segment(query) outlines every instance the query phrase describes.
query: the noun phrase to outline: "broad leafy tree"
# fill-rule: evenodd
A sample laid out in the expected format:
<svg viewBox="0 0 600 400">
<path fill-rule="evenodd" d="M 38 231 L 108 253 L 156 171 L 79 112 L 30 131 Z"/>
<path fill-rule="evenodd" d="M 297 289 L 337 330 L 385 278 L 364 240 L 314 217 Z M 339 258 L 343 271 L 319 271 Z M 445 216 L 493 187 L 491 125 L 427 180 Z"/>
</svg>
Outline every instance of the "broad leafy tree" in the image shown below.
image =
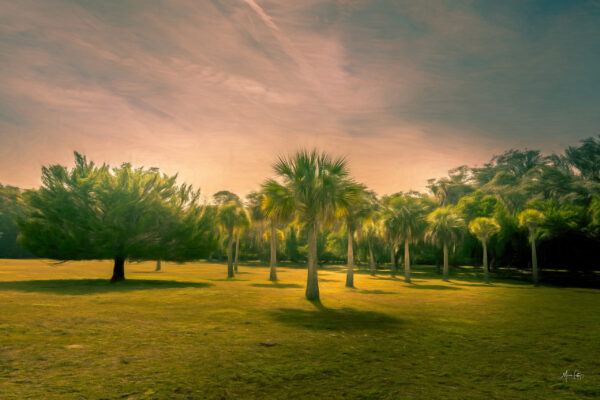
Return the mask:
<svg viewBox="0 0 600 400">
<path fill-rule="evenodd" d="M 26 206 L 23 200 L 23 191 L 16 187 L 0 185 L 0 258 L 12 258 L 31 257 L 31 255 L 17 243 L 17 237 L 19 232 L 17 224 L 17 220 L 24 215 Z"/>
<path fill-rule="evenodd" d="M 155 169 L 133 168 L 128 162 L 114 169 L 106 165 L 98 166 L 81 155 L 75 152 L 75 166 L 71 169 L 58 165 L 42 168 L 42 187 L 38 190 L 29 190 L 23 195 L 28 206 L 27 214 L 19 221 L 20 243 L 37 256 L 60 260 L 113 259 L 114 263 L 112 281 L 125 280 L 124 265 L 126 259 L 160 259 L 182 261 L 206 256 L 214 240 L 203 216 L 203 209 L 198 203 L 198 194 L 185 185 L 176 185 L 176 176 L 166 176 Z"/>
</svg>

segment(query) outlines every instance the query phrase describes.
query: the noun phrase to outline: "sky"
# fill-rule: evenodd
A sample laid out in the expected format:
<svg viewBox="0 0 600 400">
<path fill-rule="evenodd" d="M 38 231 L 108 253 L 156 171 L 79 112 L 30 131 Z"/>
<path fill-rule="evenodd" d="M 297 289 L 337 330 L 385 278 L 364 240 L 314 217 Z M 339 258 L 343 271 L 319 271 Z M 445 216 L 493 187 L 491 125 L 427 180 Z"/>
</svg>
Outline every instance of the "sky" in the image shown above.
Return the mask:
<svg viewBox="0 0 600 400">
<path fill-rule="evenodd" d="M 540 149 L 545 152 L 559 152 L 582 139 L 600 134 L 600 0 L 518 1 L 252 0 L 0 0 L 0 183 L 28 188 L 40 186 L 40 167 L 53 164 L 73 166 L 73 151 L 78 151 L 97 163 L 156 167 L 200 188 L 205 196 L 224 189 L 245 195 L 271 176 L 276 158 L 302 148 L 316 148 L 347 159 L 353 176 L 380 194 L 409 190 L 425 190 L 427 179 L 444 176 L 449 169 L 462 165 L 481 165 L 509 148 Z"/>
</svg>

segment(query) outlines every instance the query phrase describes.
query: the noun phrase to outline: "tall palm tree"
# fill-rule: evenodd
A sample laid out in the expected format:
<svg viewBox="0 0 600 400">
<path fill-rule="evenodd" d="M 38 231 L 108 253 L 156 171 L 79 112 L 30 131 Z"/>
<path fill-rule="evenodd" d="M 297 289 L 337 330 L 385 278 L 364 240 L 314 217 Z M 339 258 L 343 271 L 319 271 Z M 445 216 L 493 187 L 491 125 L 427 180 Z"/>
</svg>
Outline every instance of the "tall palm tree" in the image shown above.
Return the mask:
<svg viewBox="0 0 600 400">
<path fill-rule="evenodd" d="M 399 244 L 400 236 L 400 229 L 396 215 L 396 211 L 392 204 L 394 197 L 387 196 L 382 199 L 382 207 L 380 215 L 380 222 L 379 229 L 382 233 L 385 241 L 389 246 L 390 250 L 390 264 L 391 275 L 394 279 L 397 273 L 396 256 L 396 250 Z"/>
<path fill-rule="evenodd" d="M 217 223 L 220 231 L 228 236 L 227 254 L 228 264 L 228 277 L 230 278 L 234 277 L 233 258 L 233 246 L 234 238 L 238 216 L 238 211 L 239 205 L 234 202 L 230 202 L 224 204 L 219 207 L 217 215 Z"/>
<path fill-rule="evenodd" d="M 458 240 L 465 226 L 464 222 L 451 206 L 445 206 L 447 207 L 438 208 L 428 215 L 427 220 L 429 224 L 429 229 L 427 234 L 427 238 L 443 248 L 443 278 L 446 282 L 448 279 L 449 268 L 448 259 L 448 248 L 449 244 Z"/>
<path fill-rule="evenodd" d="M 531 246 L 532 256 L 532 269 L 533 281 L 536 287 L 539 283 L 538 266 L 536 250 L 536 245 L 535 241 L 537 228 L 543 223 L 544 219 L 544 214 L 538 210 L 532 209 L 526 209 L 520 213 L 518 217 L 520 226 L 525 227 L 529 230 Z"/>
<path fill-rule="evenodd" d="M 337 209 L 346 206 L 353 199 L 349 198 L 352 194 L 345 190 L 348 179 L 348 171 L 346 162 L 344 158 L 332 159 L 327 153 L 320 153 L 315 150 L 310 151 L 302 150 L 289 157 L 280 157 L 274 166 L 274 171 L 282 181 L 269 180 L 264 184 L 281 191 L 282 197 L 291 202 L 297 215 L 298 220 L 308 228 L 308 271 L 306 293 L 307 300 L 319 301 L 319 293 L 317 269 L 317 234 L 319 225 L 330 225 L 333 221 Z"/>
<path fill-rule="evenodd" d="M 469 230 L 482 242 L 483 248 L 483 261 L 484 275 L 485 283 L 489 283 L 488 258 L 487 260 L 487 242 L 488 238 L 500 231 L 500 227 L 494 219 L 490 218 L 482 217 L 478 217 L 471 221 L 469 225 Z"/>
<path fill-rule="evenodd" d="M 419 198 L 413 196 L 403 195 L 397 195 L 392 198 L 389 203 L 389 207 L 392 211 L 393 224 L 396 226 L 400 241 L 404 241 L 404 266 L 405 282 L 411 283 L 410 256 L 410 244 L 418 240 L 420 236 L 424 231 L 427 225 L 425 218 L 427 213 L 427 209 L 423 201 Z"/>
<path fill-rule="evenodd" d="M 347 182 L 347 187 L 345 188 L 347 197 L 353 199 L 346 207 L 340 207 L 338 214 L 343 218 L 347 236 L 347 268 L 346 287 L 354 288 L 354 258 L 353 239 L 355 234 L 360 231 L 362 226 L 373 215 L 373 208 L 371 207 L 369 195 L 364 186 L 355 184 L 351 182 Z"/>
<path fill-rule="evenodd" d="M 264 183 L 262 187 L 262 210 L 265 217 L 269 222 L 270 228 L 270 275 L 269 279 L 272 281 L 277 281 L 276 262 L 277 264 L 277 226 L 290 220 L 294 212 L 294 202 L 289 190 L 273 180 L 269 180 Z"/>
<path fill-rule="evenodd" d="M 370 274 L 375 275 L 376 262 L 373 249 L 373 243 L 381 234 L 381 209 L 380 204 L 375 193 L 369 191 L 367 194 L 368 206 L 370 211 L 367 217 L 363 220 L 363 224 L 360 227 L 362 237 L 366 240 L 368 249 Z"/>
<path fill-rule="evenodd" d="M 250 220 L 248 216 L 247 212 L 243 206 L 238 205 L 236 218 L 235 231 L 236 240 L 235 249 L 235 253 L 234 270 L 236 274 L 238 271 L 239 254 L 240 236 L 241 232 L 242 232 L 250 227 Z"/>
<path fill-rule="evenodd" d="M 252 228 L 249 235 L 253 245 L 256 249 L 260 258 L 262 259 L 264 248 L 263 241 L 264 239 L 265 229 L 268 222 L 262 209 L 263 193 L 256 191 L 251 191 L 246 197 L 246 204 L 251 223 Z"/>
<path fill-rule="evenodd" d="M 223 209 L 226 214 L 222 216 L 229 219 L 226 223 L 234 225 L 228 225 L 224 230 L 229 234 L 229 244 L 231 246 L 233 269 L 236 274 L 238 272 L 239 250 L 240 233 L 250 226 L 250 221 L 240 198 L 236 194 L 226 190 L 222 190 L 213 194 L 213 199 L 220 209 L 227 205 L 228 206 Z M 233 253 L 233 241 L 235 237 L 235 253 Z M 228 253 L 228 266 L 230 257 Z"/>
</svg>

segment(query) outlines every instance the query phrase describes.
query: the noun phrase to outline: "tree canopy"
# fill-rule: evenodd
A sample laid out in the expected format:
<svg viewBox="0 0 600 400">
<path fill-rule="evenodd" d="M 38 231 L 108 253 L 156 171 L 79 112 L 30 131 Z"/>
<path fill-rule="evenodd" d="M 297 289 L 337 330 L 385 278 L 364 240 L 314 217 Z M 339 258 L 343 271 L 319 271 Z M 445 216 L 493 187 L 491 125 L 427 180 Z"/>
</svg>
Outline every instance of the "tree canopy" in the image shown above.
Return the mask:
<svg viewBox="0 0 600 400">
<path fill-rule="evenodd" d="M 176 176 L 163 175 L 155 168 L 134 168 L 127 163 L 113 169 L 106 165 L 99 166 L 87 161 L 85 156 L 75 153 L 75 166 L 71 169 L 58 165 L 42 168 L 42 187 L 38 190 L 29 190 L 23 195 L 28 208 L 26 214 L 19 221 L 20 243 L 37 256 L 60 260 L 115 259 L 112 281 L 124 280 L 124 262 L 127 258 L 138 259 L 158 259 L 181 261 L 206 257 L 215 245 L 216 239 L 211 232 L 209 217 L 198 202 L 199 192 L 186 185 L 176 185 Z"/>
</svg>

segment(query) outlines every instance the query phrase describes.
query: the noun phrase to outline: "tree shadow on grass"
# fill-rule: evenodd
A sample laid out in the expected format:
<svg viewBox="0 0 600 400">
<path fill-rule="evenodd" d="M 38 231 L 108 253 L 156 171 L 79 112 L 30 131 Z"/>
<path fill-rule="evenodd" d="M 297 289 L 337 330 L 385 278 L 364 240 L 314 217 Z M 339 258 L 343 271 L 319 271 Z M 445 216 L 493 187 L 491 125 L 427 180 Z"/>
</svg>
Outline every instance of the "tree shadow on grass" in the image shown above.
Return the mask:
<svg viewBox="0 0 600 400">
<path fill-rule="evenodd" d="M 6 290 L 27 292 L 50 293 L 68 295 L 80 295 L 104 293 L 117 292 L 125 292 L 141 290 L 167 289 L 178 288 L 205 288 L 214 285 L 204 282 L 184 282 L 168 280 L 158 280 L 134 279 L 113 283 L 105 279 L 60 279 L 56 280 L 5 281 L 0 282 L 0 291 Z"/>
<path fill-rule="evenodd" d="M 395 277 L 378 274 L 379 275 L 371 276 L 369 277 L 372 279 L 379 280 L 398 281 L 404 280 L 403 276 L 401 279 L 399 276 L 395 276 Z"/>
<path fill-rule="evenodd" d="M 229 278 L 225 277 L 227 278 L 220 278 L 208 279 L 209 281 L 218 282 L 236 281 L 248 281 L 248 279 L 240 279 L 233 277 L 235 278 Z"/>
<path fill-rule="evenodd" d="M 157 271 L 153 270 L 151 271 L 129 271 L 126 273 L 131 274 L 160 274 L 164 272 L 164 270 Z"/>
<path fill-rule="evenodd" d="M 256 287 L 273 288 L 300 288 L 304 287 L 298 284 L 288 283 L 281 283 L 275 282 L 273 283 L 259 283 L 251 284 L 250 286 Z"/>
<path fill-rule="evenodd" d="M 414 284 L 407 286 L 408 288 L 417 289 L 442 290 L 463 290 L 459 287 L 452 286 L 438 285 L 417 285 Z"/>
<path fill-rule="evenodd" d="M 314 302 L 316 309 L 312 310 L 285 308 L 281 308 L 268 314 L 276 321 L 292 326 L 314 330 L 340 330 L 344 331 L 351 330 L 384 330 L 393 328 L 400 324 L 400 320 L 382 313 L 373 311 L 362 311 L 351 308 L 333 309 L 326 308 L 320 302 Z"/>
<path fill-rule="evenodd" d="M 491 283 L 488 284 L 484 283 L 458 283 L 452 282 L 451 284 L 455 286 L 474 287 L 491 287 L 494 285 Z"/>
<path fill-rule="evenodd" d="M 360 290 L 359 293 L 366 294 L 395 294 L 396 292 L 385 291 L 381 290 Z"/>
</svg>

